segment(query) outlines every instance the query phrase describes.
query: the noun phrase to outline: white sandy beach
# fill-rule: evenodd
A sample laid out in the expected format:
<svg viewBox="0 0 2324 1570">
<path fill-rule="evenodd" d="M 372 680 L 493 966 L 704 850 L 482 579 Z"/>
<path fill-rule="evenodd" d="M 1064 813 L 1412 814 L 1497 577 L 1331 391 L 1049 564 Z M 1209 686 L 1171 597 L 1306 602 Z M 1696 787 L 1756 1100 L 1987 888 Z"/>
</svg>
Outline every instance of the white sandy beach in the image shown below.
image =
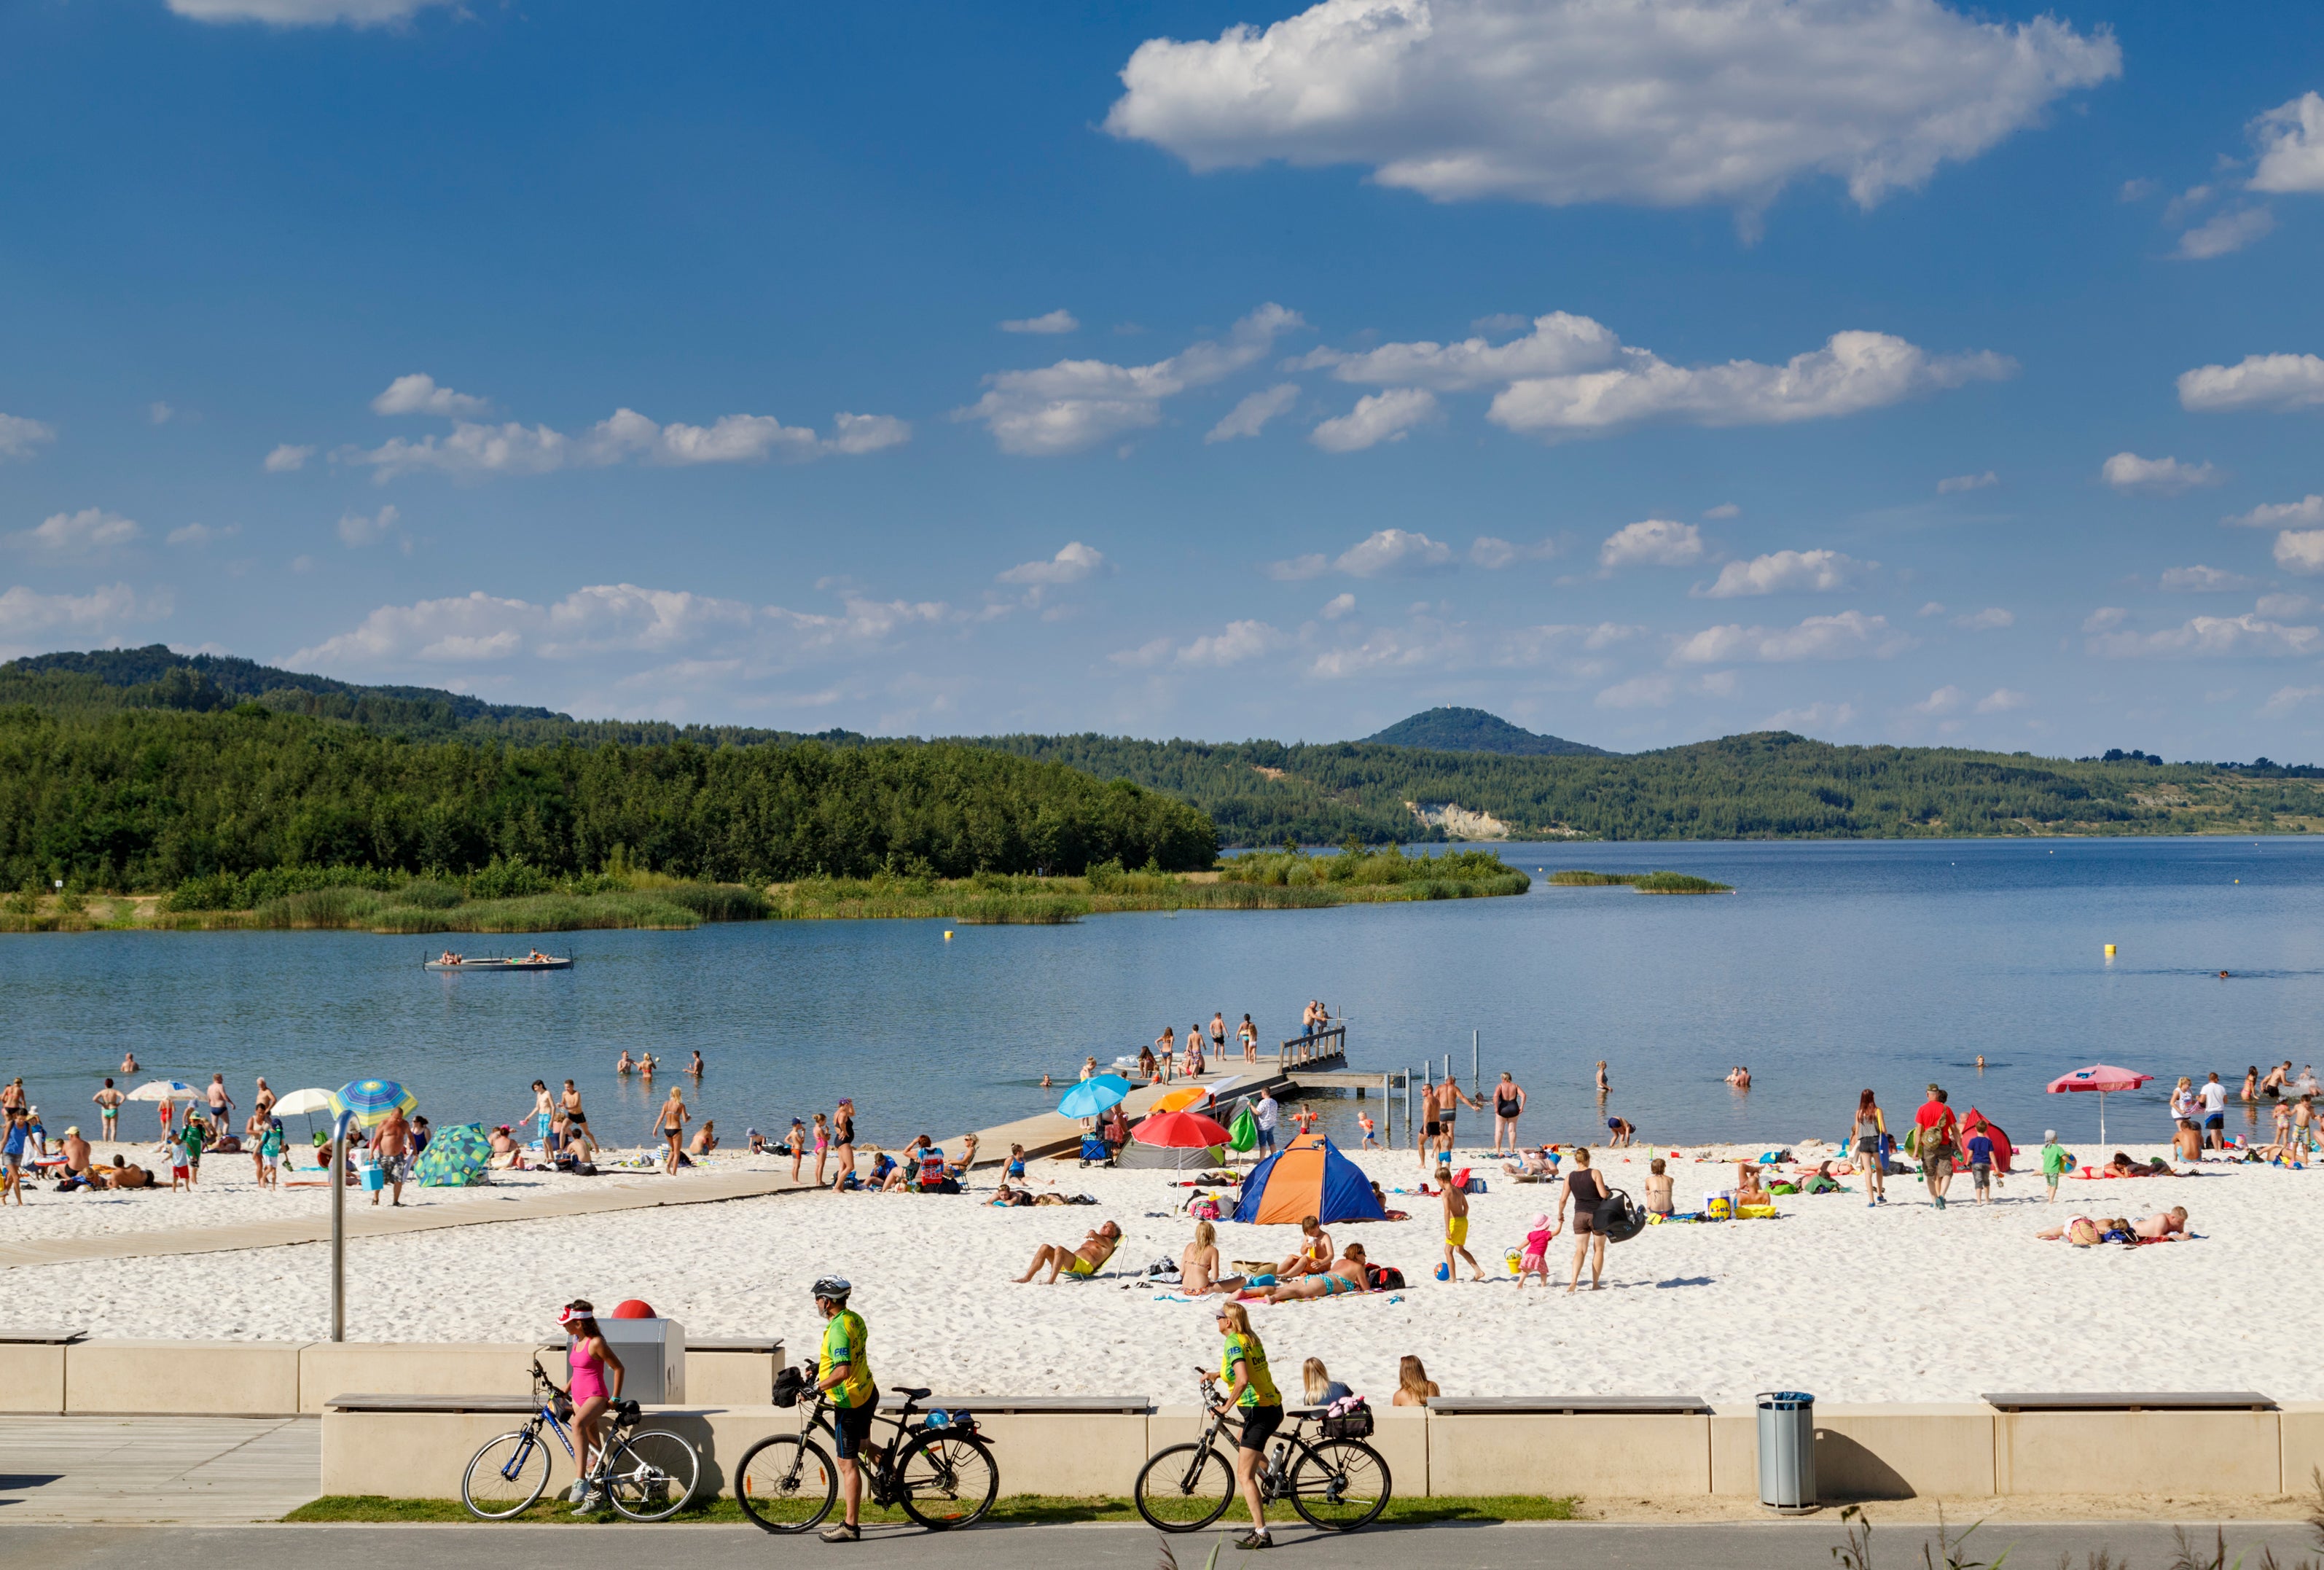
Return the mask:
<svg viewBox="0 0 2324 1570">
<path fill-rule="evenodd" d="M 1471 1245 L 1489 1279 L 1436 1283 L 1440 1228 L 1433 1198 L 1392 1197 L 1413 1219 L 1334 1229 L 1411 1278 L 1403 1293 L 1254 1308 L 1279 1378 L 1314 1354 L 1362 1391 L 1387 1395 L 1401 1353 L 1418 1353 L 1447 1394 L 1681 1393 L 1729 1400 L 1771 1388 L 1804 1389 L 1827 1400 L 1965 1400 L 1996 1389 L 2254 1389 L 2281 1399 L 2324 1398 L 2324 1369 L 2314 1356 L 2324 1316 L 2302 1268 L 2324 1251 L 2324 1173 L 2210 1164 L 2200 1177 L 2068 1183 L 2052 1206 L 2038 1176 L 2011 1178 L 1993 1205 L 1933 1208 L 1916 1182 L 1891 1178 L 1889 1205 L 1869 1210 L 1861 1193 L 1779 1198 L 1780 1220 L 1653 1227 L 1609 1251 L 1606 1290 L 1570 1296 L 1514 1287 L 1503 1262 L 1552 1190 L 1500 1180 L 1496 1163 L 1469 1156 L 1491 1189 L 1472 1198 Z M 1193 1232 L 1164 1173 L 1095 1171 L 1048 1161 L 1036 1173 L 1101 1201 L 1096 1206 L 993 1209 L 988 1168 L 967 1196 L 804 1194 L 356 1240 L 349 1251 L 351 1339 L 512 1341 L 552 1334 L 555 1306 L 572 1297 L 643 1298 L 699 1335 L 779 1334 L 802 1355 L 816 1334 L 807 1284 L 826 1271 L 853 1279 L 881 1378 L 976 1394 L 1139 1393 L 1176 1401 L 1191 1391 L 1192 1366 L 1216 1354 L 1205 1311 L 1130 1275 L 1179 1250 Z M 13 1269 L 6 1282 L 21 1310 L 108 1335 L 314 1340 L 327 1323 L 327 1251 L 300 1247 Z M 250 1194 L 246 1165 L 225 1159 L 237 1178 L 198 1196 L 142 1195 L 127 1204 L 42 1193 L 0 1219 L 0 1236 L 54 1235 L 99 1214 L 123 1231 L 254 1218 L 326 1199 L 319 1190 Z M 2136 1215 L 2184 1204 L 2199 1242 L 2076 1250 L 2034 1235 L 2075 1214 Z M 1105 1217 L 1120 1222 L 1127 1238 L 1106 1277 L 1051 1286 L 1012 1284 L 1039 1242 L 1074 1243 Z M 1296 1229 L 1221 1224 L 1225 1258 L 1276 1258 L 1291 1251 Z M 1682 1210 L 1732 1172 L 1683 1159 L 1671 1164 Z M 1359 1158 L 1384 1187 L 1412 1186 L 1418 1169 L 1409 1153 Z M 1614 1184 L 1637 1194 L 1649 1150 L 1603 1155 Z M 505 1187 L 419 1194 L 432 1203 L 466 1204 Z"/>
</svg>

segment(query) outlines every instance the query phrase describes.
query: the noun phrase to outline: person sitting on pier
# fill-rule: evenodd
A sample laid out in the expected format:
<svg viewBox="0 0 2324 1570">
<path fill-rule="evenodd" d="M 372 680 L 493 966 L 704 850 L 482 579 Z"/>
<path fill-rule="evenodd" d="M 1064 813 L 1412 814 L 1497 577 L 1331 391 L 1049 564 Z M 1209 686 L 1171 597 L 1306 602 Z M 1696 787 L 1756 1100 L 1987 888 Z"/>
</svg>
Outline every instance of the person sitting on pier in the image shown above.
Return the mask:
<svg viewBox="0 0 2324 1570">
<path fill-rule="evenodd" d="M 1089 1233 L 1078 1247 L 1069 1248 L 1065 1245 L 1045 1244 L 1038 1249 L 1026 1272 L 1015 1279 L 1019 1285 L 1030 1281 L 1035 1274 L 1046 1267 L 1050 1272 L 1044 1284 L 1054 1284 L 1062 1271 L 1084 1279 L 1094 1277 L 1117 1250 L 1122 1235 L 1117 1224 L 1109 1220 Z"/>
<path fill-rule="evenodd" d="M 1351 1242 L 1344 1254 L 1326 1270 L 1266 1289 L 1265 1298 L 1270 1304 L 1363 1293 L 1366 1289 L 1366 1252 L 1361 1243 Z"/>
<path fill-rule="evenodd" d="M 1158 1082 L 1155 1047 L 1171 1039 L 1171 1029 L 1166 1026 L 1164 1036 L 1152 1045 L 1140 1047 L 1139 1057 L 1139 1074 L 1150 1084 Z"/>
<path fill-rule="evenodd" d="M 1298 1251 L 1277 1265 L 1274 1273 L 1281 1279 L 1287 1280 L 1303 1275 L 1321 1273 L 1328 1270 L 1334 1256 L 1331 1240 L 1315 1214 L 1308 1214 L 1300 1222 L 1304 1241 Z"/>
</svg>

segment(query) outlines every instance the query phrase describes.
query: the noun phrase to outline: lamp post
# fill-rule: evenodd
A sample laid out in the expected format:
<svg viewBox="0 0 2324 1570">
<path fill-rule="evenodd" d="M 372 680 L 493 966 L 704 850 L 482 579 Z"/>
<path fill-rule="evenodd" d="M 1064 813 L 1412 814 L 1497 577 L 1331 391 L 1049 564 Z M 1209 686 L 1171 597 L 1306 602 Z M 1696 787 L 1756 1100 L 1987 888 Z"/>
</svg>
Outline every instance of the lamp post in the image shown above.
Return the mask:
<svg viewBox="0 0 2324 1570">
<path fill-rule="evenodd" d="M 355 1119 L 352 1113 L 341 1111 L 335 1119 L 330 1147 L 330 1267 L 331 1278 L 330 1342 L 342 1343 L 345 1339 L 345 1178 L 347 1135 Z"/>
</svg>

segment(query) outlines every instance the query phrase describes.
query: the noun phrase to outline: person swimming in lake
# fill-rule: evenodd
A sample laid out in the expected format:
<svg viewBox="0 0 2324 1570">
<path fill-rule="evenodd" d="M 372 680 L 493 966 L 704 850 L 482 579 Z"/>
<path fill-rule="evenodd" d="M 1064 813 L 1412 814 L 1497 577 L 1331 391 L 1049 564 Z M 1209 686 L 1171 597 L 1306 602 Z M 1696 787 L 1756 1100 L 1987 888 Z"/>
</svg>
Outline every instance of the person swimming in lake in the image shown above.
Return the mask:
<svg viewBox="0 0 2324 1570">
<path fill-rule="evenodd" d="M 636 1066 L 628 1049 L 624 1048 L 617 1060 L 615 1070 L 618 1076 L 625 1076 L 633 1073 Z"/>
<path fill-rule="evenodd" d="M 705 1062 L 698 1049 L 692 1052 L 690 1063 L 687 1071 L 690 1076 L 700 1079 L 705 1072 Z"/>
</svg>

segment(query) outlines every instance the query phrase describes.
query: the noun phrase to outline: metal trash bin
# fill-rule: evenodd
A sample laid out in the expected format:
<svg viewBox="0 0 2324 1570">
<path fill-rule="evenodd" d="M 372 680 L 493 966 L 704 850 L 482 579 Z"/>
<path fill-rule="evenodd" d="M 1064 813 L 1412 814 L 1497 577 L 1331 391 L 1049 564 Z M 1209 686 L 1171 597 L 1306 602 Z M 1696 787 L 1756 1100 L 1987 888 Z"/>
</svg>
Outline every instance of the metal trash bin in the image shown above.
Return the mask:
<svg viewBox="0 0 2324 1570">
<path fill-rule="evenodd" d="M 1804 1513 L 1817 1508 L 1817 1486 L 1814 1460 L 1812 1394 L 1800 1392 L 1762 1392 L 1757 1399 L 1759 1496 L 1762 1505 L 1786 1513 Z"/>
<path fill-rule="evenodd" d="M 646 1404 L 674 1404 L 686 1402 L 686 1333 L 681 1323 L 666 1317 L 621 1318 L 603 1315 L 596 1323 L 609 1347 L 623 1364 L 622 1398 Z"/>
</svg>

